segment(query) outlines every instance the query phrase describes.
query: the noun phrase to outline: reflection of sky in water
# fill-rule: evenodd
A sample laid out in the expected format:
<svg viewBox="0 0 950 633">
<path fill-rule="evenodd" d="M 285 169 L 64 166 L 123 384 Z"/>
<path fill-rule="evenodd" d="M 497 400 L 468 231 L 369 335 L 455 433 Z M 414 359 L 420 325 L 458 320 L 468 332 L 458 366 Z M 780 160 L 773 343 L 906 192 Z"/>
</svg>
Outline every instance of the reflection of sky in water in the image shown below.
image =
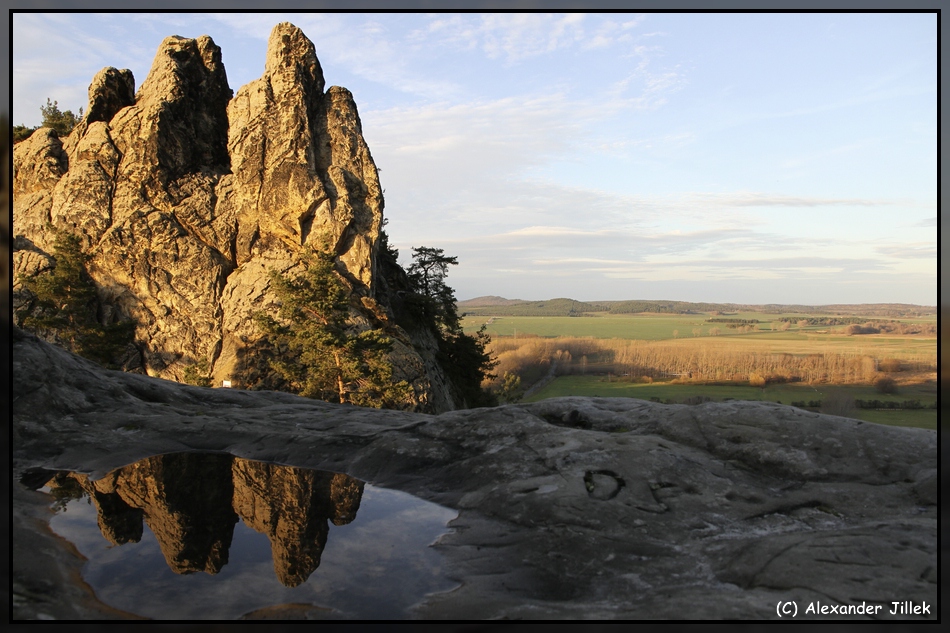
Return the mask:
<svg viewBox="0 0 950 633">
<path fill-rule="evenodd" d="M 366 485 L 356 518 L 349 525 L 332 526 L 320 564 L 306 582 L 292 589 L 281 585 L 275 574 L 268 537 L 252 530 L 239 520 L 235 526 L 228 562 L 216 576 L 203 573 L 180 575 L 168 568 L 154 535 L 146 524 L 141 542 L 114 546 L 103 537 L 97 525 L 97 512 L 87 497 L 69 501 L 65 509 L 51 519 L 52 530 L 72 542 L 88 560 L 82 575 L 103 602 L 121 610 L 156 619 L 231 619 L 267 606 L 286 604 L 310 604 L 334 610 L 326 616 L 367 619 L 394 619 L 407 617 L 407 609 L 429 593 L 449 590 L 457 585 L 444 576 L 440 556 L 428 546 L 447 531 L 446 524 L 457 516 L 456 512 L 403 493 Z"/>
</svg>

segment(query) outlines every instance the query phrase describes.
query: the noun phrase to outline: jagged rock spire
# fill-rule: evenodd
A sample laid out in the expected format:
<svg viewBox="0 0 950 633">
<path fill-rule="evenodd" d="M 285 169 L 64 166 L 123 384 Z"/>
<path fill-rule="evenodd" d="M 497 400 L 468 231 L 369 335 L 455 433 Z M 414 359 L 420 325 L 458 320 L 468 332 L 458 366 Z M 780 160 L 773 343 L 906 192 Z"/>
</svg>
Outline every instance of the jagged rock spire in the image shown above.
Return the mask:
<svg viewBox="0 0 950 633">
<path fill-rule="evenodd" d="M 53 238 L 47 225 L 78 235 L 91 260 L 90 271 L 100 289 L 100 320 L 131 319 L 137 323 L 136 342 L 121 361 L 123 368 L 181 380 L 185 368 L 203 360 L 209 365 L 215 383 L 247 384 L 247 350 L 259 336 L 251 315 L 274 306 L 268 271 L 292 272 L 309 246 L 328 242 L 352 291 L 351 316 L 355 328 L 388 327 L 397 339 L 396 376 L 414 383 L 420 407 L 438 411 L 454 407 L 444 375 L 434 359 L 434 341 L 411 342 L 411 337 L 386 318 L 388 298 L 378 292 L 377 260 L 384 202 L 375 165 L 364 138 L 352 93 L 338 86 L 327 89 L 313 43 L 294 24 L 280 23 L 270 34 L 264 74 L 232 95 L 219 47 L 206 35 L 191 39 L 173 35 L 162 40 L 148 75 L 135 95 L 131 71 L 105 68 L 91 82 L 86 117 L 65 141 L 45 129 L 14 148 L 15 275 L 30 275 L 50 266 Z"/>
</svg>

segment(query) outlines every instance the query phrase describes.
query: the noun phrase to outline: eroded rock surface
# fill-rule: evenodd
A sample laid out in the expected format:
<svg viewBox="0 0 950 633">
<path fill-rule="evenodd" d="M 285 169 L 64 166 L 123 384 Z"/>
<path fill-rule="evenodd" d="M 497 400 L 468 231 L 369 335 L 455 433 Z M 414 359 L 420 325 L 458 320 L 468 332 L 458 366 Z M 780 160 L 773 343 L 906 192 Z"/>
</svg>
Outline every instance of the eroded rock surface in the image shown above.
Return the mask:
<svg viewBox="0 0 950 633">
<path fill-rule="evenodd" d="M 87 115 L 67 138 L 61 140 L 52 129 L 41 129 L 14 148 L 14 279 L 39 273 L 52 266 L 53 228 L 80 236 L 84 251 L 91 255 L 90 272 L 99 288 L 100 319 L 106 324 L 119 320 L 135 320 L 135 359 L 125 364 L 153 376 L 182 380 L 186 367 L 207 362 L 213 382 L 245 386 L 259 380 L 252 355 L 260 333 L 251 319 L 255 312 L 275 309 L 268 271 L 295 274 L 304 250 L 326 244 L 335 252 L 351 293 L 351 319 L 354 330 L 381 328 L 395 340 L 395 377 L 413 384 L 416 410 L 438 413 L 458 406 L 425 333 L 408 333 L 396 325 L 378 268 L 384 202 L 375 164 L 364 138 L 353 94 L 341 87 L 328 88 L 312 42 L 294 24 L 280 23 L 271 33 L 263 76 L 231 94 L 219 47 L 207 35 L 194 39 L 171 36 L 161 42 L 149 74 L 136 93 L 131 71 L 105 68 L 90 82 Z M 15 308 L 30 300 L 17 292 Z"/>
<path fill-rule="evenodd" d="M 631 399 L 561 398 L 534 404 L 450 412 L 438 416 L 333 405 L 279 393 L 196 388 L 139 375 L 107 371 L 18 331 L 14 343 L 14 478 L 35 467 L 85 472 L 95 481 L 116 468 L 156 454 L 192 450 L 224 451 L 237 457 L 342 473 L 376 485 L 395 488 L 459 510 L 460 514 L 438 546 L 461 588 L 429 598 L 413 610 L 419 618 L 775 618 L 778 601 L 795 600 L 803 611 L 809 603 L 886 605 L 879 617 L 888 618 L 891 601 L 907 600 L 937 608 L 937 437 L 934 431 L 888 427 L 766 403 L 707 403 L 699 406 L 665 405 Z M 28 516 L 42 514 L 43 498 L 16 485 L 14 500 L 14 582 L 27 587 L 32 573 L 28 555 L 15 544 L 39 537 Z M 55 608 L 36 597 L 13 604 L 23 616 Z M 318 608 L 305 614 L 323 618 Z"/>
</svg>

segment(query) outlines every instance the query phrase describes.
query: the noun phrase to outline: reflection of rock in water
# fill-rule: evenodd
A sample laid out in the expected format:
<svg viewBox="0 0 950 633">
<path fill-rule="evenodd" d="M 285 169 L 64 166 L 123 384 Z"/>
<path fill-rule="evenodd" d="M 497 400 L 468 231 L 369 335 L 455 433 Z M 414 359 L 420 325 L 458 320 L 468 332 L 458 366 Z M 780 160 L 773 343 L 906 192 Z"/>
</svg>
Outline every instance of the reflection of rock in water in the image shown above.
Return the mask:
<svg viewBox="0 0 950 633">
<path fill-rule="evenodd" d="M 97 510 L 98 525 L 103 536 L 111 543 L 117 545 L 140 541 L 143 533 L 143 509 L 129 506 L 114 490 L 111 479 L 113 472 L 109 477 L 93 482 L 85 474 L 60 472 L 47 483 L 56 497 L 68 496 L 72 498 L 79 498 L 83 492 L 89 496 Z"/>
<path fill-rule="evenodd" d="M 268 536 L 271 543 L 276 575 L 285 586 L 294 587 L 304 582 L 319 565 L 329 528 L 328 520 L 339 526 L 352 522 L 359 508 L 364 483 L 347 475 L 250 461 L 223 454 L 180 453 L 155 456 L 116 470 L 95 482 L 80 473 L 58 473 L 48 484 L 56 495 L 76 497 L 80 488 L 90 496 L 97 509 L 99 526 L 105 538 L 115 545 L 141 540 L 143 518 L 155 535 L 170 568 L 181 575 L 201 570 L 214 575 L 226 564 L 234 526 L 239 515 L 249 527 Z"/>
<path fill-rule="evenodd" d="M 230 471 L 231 456 L 224 454 L 179 453 L 154 456 L 114 471 L 94 484 L 100 492 L 116 492 L 130 507 L 143 509 L 146 523 L 153 532 L 169 567 L 177 573 L 184 574 L 202 571 L 215 574 L 228 562 L 228 551 L 237 517 L 230 505 L 232 486 Z"/>
<path fill-rule="evenodd" d="M 233 507 L 249 527 L 268 536 L 271 542 L 275 571 L 282 584 L 293 587 L 303 583 L 319 565 L 329 529 L 327 519 L 339 526 L 354 520 L 365 484 L 346 475 L 249 461 L 236 458 L 233 464 L 234 496 Z"/>
<path fill-rule="evenodd" d="M 98 526 L 107 540 L 116 545 L 132 542 L 140 542 L 143 532 L 143 517 L 144 513 L 141 508 L 133 507 L 126 503 L 117 492 L 100 492 L 95 485 L 100 482 L 95 482 L 90 495 L 93 499 L 98 511 Z"/>
<path fill-rule="evenodd" d="M 113 471 L 101 479 L 92 482 L 87 475 L 77 473 L 61 474 L 48 484 L 54 489 L 68 486 L 70 481 L 78 482 L 97 508 L 99 528 L 105 538 L 115 545 L 140 541 L 143 533 L 143 518 L 155 535 L 168 566 L 177 573 L 186 574 L 198 571 L 217 573 L 228 560 L 228 550 L 237 517 L 230 506 L 227 495 L 232 487 L 230 479 L 230 455 L 177 454 L 156 456 Z"/>
</svg>

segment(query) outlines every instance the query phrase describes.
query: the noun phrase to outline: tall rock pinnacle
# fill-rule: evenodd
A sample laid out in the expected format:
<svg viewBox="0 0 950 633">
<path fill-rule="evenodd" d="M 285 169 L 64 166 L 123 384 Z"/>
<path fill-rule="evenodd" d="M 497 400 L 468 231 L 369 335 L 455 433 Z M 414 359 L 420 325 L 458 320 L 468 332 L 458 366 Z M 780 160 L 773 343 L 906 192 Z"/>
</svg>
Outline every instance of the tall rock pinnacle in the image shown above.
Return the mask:
<svg viewBox="0 0 950 633">
<path fill-rule="evenodd" d="M 337 86 L 324 93 L 323 74 L 313 46 L 300 29 L 286 22 L 275 27 L 270 37 L 264 75 L 240 89 L 228 107 L 230 130 L 228 146 L 232 161 L 233 181 L 222 201 L 223 209 L 240 208 L 240 228 L 236 244 L 236 262 L 239 266 L 251 258 L 257 241 L 270 239 L 280 241 L 292 251 L 314 239 L 329 239 L 352 277 L 371 294 L 376 246 L 381 225 L 383 201 L 376 168 L 362 135 L 361 126 L 351 93 Z"/>
<path fill-rule="evenodd" d="M 207 35 L 192 39 L 173 36 L 163 39 L 148 76 L 135 95 L 131 71 L 106 68 L 90 84 L 87 114 L 66 140 L 43 128 L 14 148 L 14 275 L 31 275 L 51 267 L 54 236 L 47 226 L 79 236 L 99 291 L 101 321 L 129 319 L 136 321 L 135 345 L 122 360 L 126 369 L 181 380 L 186 366 L 206 362 L 217 385 L 250 386 L 255 380 L 247 352 L 259 335 L 251 315 L 274 306 L 268 271 L 295 272 L 305 249 L 325 244 L 333 249 L 352 293 L 351 316 L 355 328 L 384 327 L 397 339 L 397 377 L 412 382 L 421 409 L 442 410 L 454 407 L 429 341 L 420 346 L 387 317 L 388 298 L 379 292 L 377 261 L 384 203 L 375 164 L 365 141 L 352 93 L 338 86 L 327 89 L 313 43 L 294 24 L 280 23 L 270 34 L 264 74 L 232 94 L 218 46 Z M 15 308 L 29 299 L 21 292 L 15 296 Z"/>
</svg>

